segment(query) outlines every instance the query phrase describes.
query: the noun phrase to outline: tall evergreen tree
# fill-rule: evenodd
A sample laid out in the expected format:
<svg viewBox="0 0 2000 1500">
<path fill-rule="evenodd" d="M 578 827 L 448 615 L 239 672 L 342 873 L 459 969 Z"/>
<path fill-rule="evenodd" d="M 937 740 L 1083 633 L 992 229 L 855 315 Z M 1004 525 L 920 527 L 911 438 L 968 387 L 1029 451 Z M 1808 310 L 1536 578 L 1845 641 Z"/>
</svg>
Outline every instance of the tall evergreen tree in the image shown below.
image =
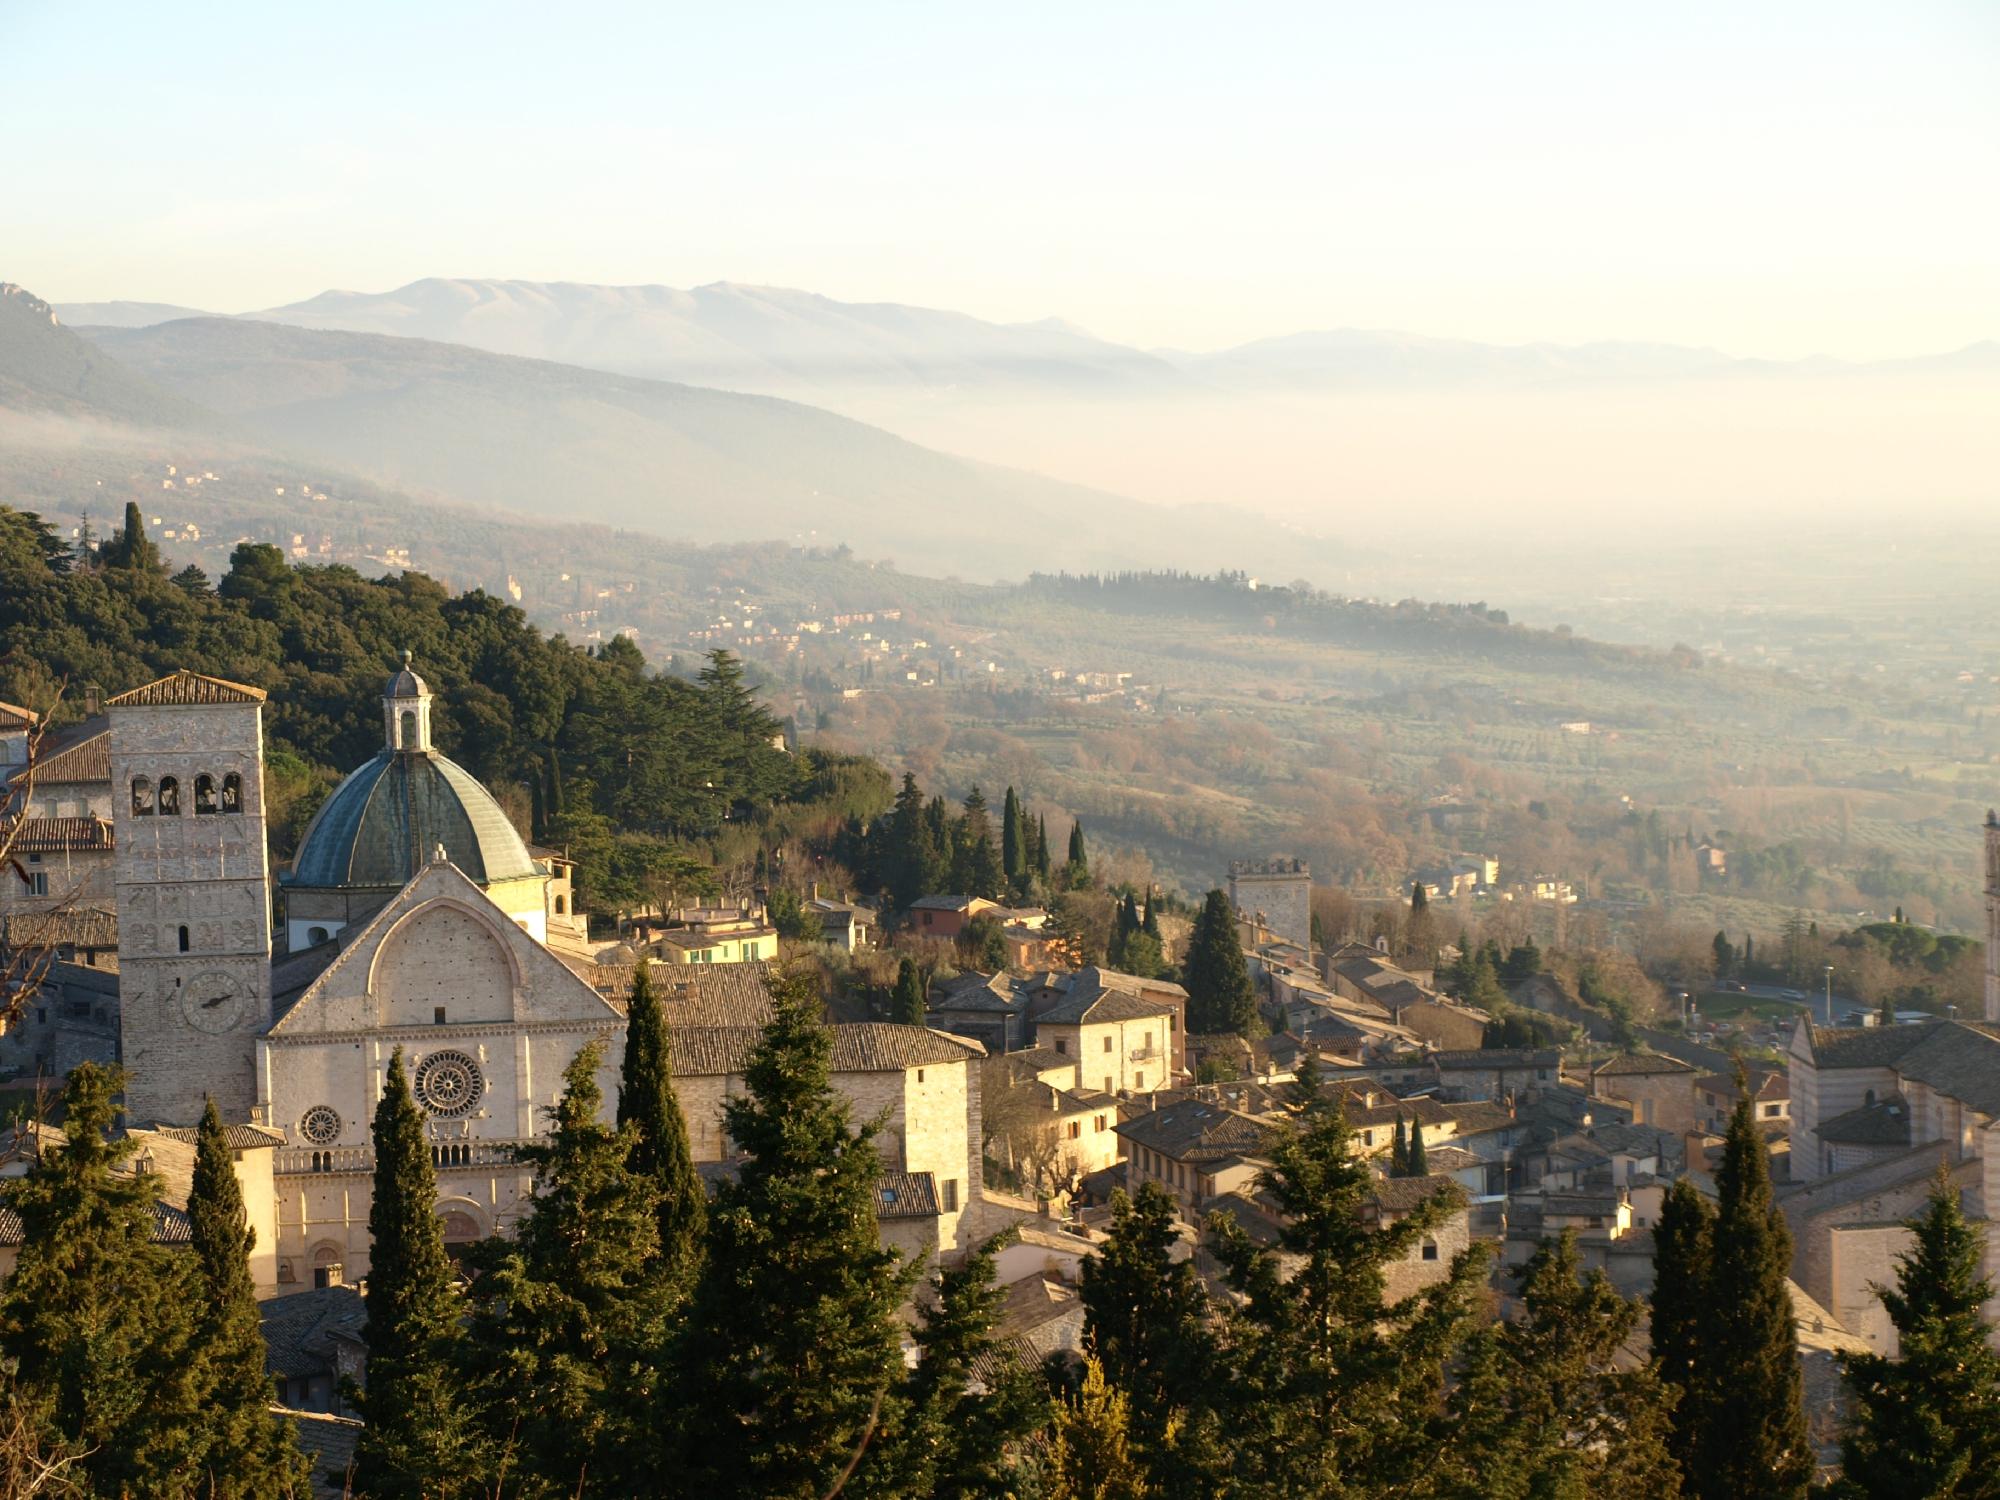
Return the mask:
<svg viewBox="0 0 2000 1500">
<path fill-rule="evenodd" d="M 1708 1314 L 1712 1269 L 1713 1211 L 1688 1179 L 1678 1178 L 1666 1193 L 1655 1233 L 1654 1286 L 1650 1323 L 1652 1355 L 1664 1381 L 1676 1393 L 1668 1444 L 1684 1476 L 1693 1476 L 1705 1447 L 1708 1410 L 1717 1393 L 1706 1384 L 1703 1357 L 1704 1330 Z"/>
<path fill-rule="evenodd" d="M 656 1199 L 654 1249 L 661 1277 L 684 1290 L 691 1289 L 699 1263 L 706 1211 L 706 1193 L 693 1163 L 686 1118 L 678 1100 L 671 1073 L 671 1055 L 663 1006 L 653 986 L 648 963 L 642 958 L 636 967 L 628 1005 L 628 1018 L 616 1118 L 619 1127 L 632 1131 L 630 1169 L 649 1182 Z"/>
<path fill-rule="evenodd" d="M 1509 990 L 1540 973 L 1542 966 L 1541 952 L 1530 936 L 1509 951 L 1498 976 L 1500 983 Z"/>
<path fill-rule="evenodd" d="M 1712 1235 L 1709 1299 L 1696 1376 L 1712 1395 L 1705 1419 L 1706 1431 L 1690 1487 L 1707 1500 L 1754 1495 L 1790 1500 L 1805 1495 L 1814 1466 L 1802 1401 L 1802 1377 L 1788 1279 L 1792 1237 L 1772 1194 L 1766 1145 L 1757 1129 L 1747 1077 L 1738 1067 L 1739 1096 L 1716 1175 L 1719 1204 Z"/>
<path fill-rule="evenodd" d="M 1714 977 L 1719 980 L 1727 977 L 1735 961 L 1735 951 L 1724 930 L 1718 930 L 1712 939 L 1713 969 Z"/>
<path fill-rule="evenodd" d="M 1068 855 L 1065 870 L 1065 882 L 1070 888 L 1079 889 L 1087 888 L 1092 882 L 1082 826 L 1080 818 L 1075 818 L 1072 823 L 1068 845 Z"/>
<path fill-rule="evenodd" d="M 1155 1492 L 1146 1484 L 1132 1457 L 1129 1439 L 1129 1403 L 1125 1394 L 1107 1381 L 1100 1363 L 1086 1356 L 1084 1379 L 1074 1399 L 1057 1406 L 1051 1466 L 1054 1472 L 1047 1491 L 1051 1500 L 1148 1500 Z"/>
<path fill-rule="evenodd" d="M 249 1261 L 256 1234 L 249 1224 L 228 1141 L 214 1101 L 210 1097 L 198 1128 L 194 1169 L 188 1205 L 192 1246 L 203 1290 L 198 1306 L 193 1354 L 200 1381 L 206 1443 L 198 1492 L 211 1500 L 262 1500 L 276 1496 L 308 1497 L 312 1493 L 307 1462 L 298 1449 L 291 1426 L 272 1412 L 272 1385 L 265 1368 L 266 1353 Z"/>
<path fill-rule="evenodd" d="M 1834 1492 L 1847 1500 L 1890 1500 L 1894 1497 L 1934 1497 L 1938 1500 L 1987 1500 L 2000 1495 L 2000 1357 L 1993 1349 L 1983 1311 L 1993 1288 L 1982 1272 L 1985 1234 L 1961 1212 L 1957 1187 L 1942 1168 L 1924 1211 L 1909 1223 L 1915 1241 L 1897 1266 L 1895 1286 L 1877 1289 L 1898 1335 L 1898 1355 L 1849 1355 L 1845 1372 L 1854 1400 L 1853 1416 L 1842 1440 L 1842 1476 Z"/>
<path fill-rule="evenodd" d="M 463 1305 L 436 1212 L 437 1189 L 421 1113 L 411 1092 L 400 1046 L 393 1052 L 373 1121 L 374 1175 L 369 1221 L 371 1252 L 365 1292 L 367 1389 L 352 1393 L 366 1420 L 355 1449 L 354 1489 L 371 1500 L 447 1500 L 460 1494 L 480 1466 L 477 1432 L 458 1378 L 462 1350 L 459 1323 Z"/>
<path fill-rule="evenodd" d="M 1003 806 L 1002 847 L 1003 871 L 1009 882 L 1017 887 L 1030 870 L 1027 827 L 1021 802 L 1011 784 L 1006 790 Z"/>
<path fill-rule="evenodd" d="M 1033 866 L 1036 876 L 1046 885 L 1052 877 L 1052 860 L 1046 823 L 1046 815 L 1042 814 L 1036 819 L 1033 849 Z"/>
<path fill-rule="evenodd" d="M 1144 933 L 1157 941 L 1162 941 L 1162 936 L 1158 919 L 1158 901 L 1157 892 L 1149 892 L 1145 908 L 1142 929 Z"/>
<path fill-rule="evenodd" d="M 1390 1173 L 1391 1178 L 1402 1178 L 1408 1176 L 1409 1156 L 1408 1134 L 1403 1116 L 1399 1113 L 1396 1119 L 1391 1148 Z"/>
<path fill-rule="evenodd" d="M 1482 1253 L 1456 1257 L 1444 1280 L 1412 1297 L 1389 1303 L 1384 1272 L 1464 1205 L 1463 1192 L 1448 1181 L 1395 1221 L 1384 1224 L 1372 1210 L 1380 1181 L 1354 1147 L 1343 1111 L 1337 1107 L 1302 1113 L 1265 1148 L 1271 1166 L 1258 1178 L 1281 1223 L 1275 1247 L 1259 1245 L 1232 1219 L 1216 1214 L 1209 1222 L 1209 1242 L 1235 1298 L 1223 1321 L 1228 1368 L 1219 1386 L 1232 1482 L 1253 1496 L 1407 1493 L 1433 1462 L 1435 1416 L 1446 1362 L 1462 1338 L 1485 1266 Z"/>
<path fill-rule="evenodd" d="M 925 1025 L 926 1005 L 925 987 L 916 963 L 907 955 L 899 960 L 891 1001 L 891 1015 L 898 1023 L 911 1026 Z"/>
<path fill-rule="evenodd" d="M 141 509 L 137 502 L 127 502 L 122 530 L 100 546 L 99 560 L 106 567 L 135 572 L 157 572 L 163 569 L 158 546 L 148 538 Z"/>
<path fill-rule="evenodd" d="M 65 1142 L 43 1152 L 6 1197 L 22 1225 L 22 1249 L 0 1300 L 0 1355 L 11 1365 L 16 1399 L 39 1426 L 32 1436 L 40 1450 L 74 1455 L 74 1470 L 90 1496 L 170 1496 L 195 1486 L 210 1439 L 201 1398 L 195 1315 L 204 1298 L 197 1261 L 155 1242 L 160 1179 L 123 1168 L 138 1147 L 130 1138 L 110 1139 L 120 1071 L 85 1062 L 72 1070 L 63 1088 Z"/>
<path fill-rule="evenodd" d="M 744 1071 L 745 1092 L 724 1104 L 728 1136 L 745 1154 L 738 1179 L 720 1188 L 710 1215 L 708 1258 L 697 1298 L 685 1389 L 669 1395 L 671 1419 L 690 1401 L 687 1452 L 693 1491 L 718 1500 L 825 1496 L 853 1464 L 845 1494 L 872 1494 L 884 1449 L 873 1448 L 875 1434 L 895 1431 L 901 1418 L 903 1368 L 896 1315 L 911 1275 L 879 1242 L 875 1206 L 879 1162 L 872 1121 L 857 1125 L 830 1079 L 831 1035 L 822 1023 L 816 977 L 802 972 L 770 981 L 774 1015 Z"/>
<path fill-rule="evenodd" d="M 515 1238 L 483 1245 L 467 1354 L 472 1387 L 494 1449 L 508 1454 L 508 1493 L 524 1497 L 618 1496 L 633 1493 L 634 1482 L 659 1480 L 640 1459 L 666 1308 L 678 1290 L 654 1272 L 658 1230 L 654 1183 L 630 1167 L 637 1126 L 613 1129 L 601 1123 L 600 1042 L 583 1046 L 565 1070 L 563 1095 L 549 1111 L 552 1127 L 546 1144 L 518 1147 L 517 1158 L 536 1172 L 531 1197 Z"/>
<path fill-rule="evenodd" d="M 1639 1315 L 1638 1305 L 1620 1296 L 1600 1269 L 1583 1278 L 1573 1231 L 1545 1241 L 1516 1273 L 1523 1314 L 1475 1337 L 1448 1405 L 1449 1440 L 1438 1446 L 1443 1481 L 1434 1487 L 1441 1500 L 1541 1500 L 1545 1497 L 1617 1497 L 1621 1500 L 1671 1500 L 1680 1494 L 1680 1473 L 1665 1441 L 1673 1395 L 1651 1366 L 1622 1370 L 1619 1361 Z"/>
<path fill-rule="evenodd" d="M 1212 1439 L 1211 1382 L 1215 1376 L 1217 1350 L 1210 1327 L 1208 1299 L 1191 1257 L 1174 1258 L 1179 1241 L 1175 1203 L 1157 1183 L 1146 1182 L 1133 1199 L 1118 1191 L 1112 1197 L 1112 1220 L 1098 1253 L 1083 1263 L 1081 1282 L 1087 1348 L 1102 1368 L 1110 1385 L 1130 1399 L 1131 1438 L 1141 1462 L 1162 1494 L 1178 1494 L 1203 1481 L 1204 1444 Z"/>
<path fill-rule="evenodd" d="M 1211 889 L 1194 924 L 1183 966 L 1183 983 L 1189 994 L 1188 1027 L 1197 1034 L 1237 1033 L 1247 1037 L 1253 1033 L 1256 1021 L 1255 995 L 1241 947 L 1235 916 L 1225 892 Z"/>
<path fill-rule="evenodd" d="M 1409 1139 L 1406 1161 L 1405 1176 L 1412 1178 L 1420 1178 L 1428 1175 L 1427 1155 L 1421 1120 L 1413 1121 Z"/>
<path fill-rule="evenodd" d="M 935 1298 L 913 1338 L 919 1355 L 907 1383 L 907 1417 L 896 1442 L 894 1486 L 900 1493 L 946 1500 L 981 1500 L 1016 1492 L 1017 1446 L 1047 1419 L 1047 1395 L 1039 1373 L 1016 1361 L 993 1334 L 1004 1295 L 995 1282 L 995 1257 L 1011 1231 L 980 1244 L 962 1265 L 945 1271 L 937 1280 Z"/>
<path fill-rule="evenodd" d="M 942 858 L 926 803 L 913 774 L 906 772 L 887 822 L 888 836 L 881 862 L 890 900 L 897 909 L 905 910 L 924 895 L 935 893 L 942 871 Z"/>
</svg>

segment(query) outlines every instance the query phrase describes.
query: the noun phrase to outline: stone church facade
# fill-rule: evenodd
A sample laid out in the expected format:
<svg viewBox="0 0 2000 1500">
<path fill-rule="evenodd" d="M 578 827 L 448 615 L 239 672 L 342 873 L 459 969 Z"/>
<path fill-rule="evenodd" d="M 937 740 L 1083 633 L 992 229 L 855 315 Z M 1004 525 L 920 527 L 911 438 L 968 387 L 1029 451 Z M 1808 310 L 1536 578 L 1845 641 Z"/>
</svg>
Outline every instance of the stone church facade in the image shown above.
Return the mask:
<svg viewBox="0 0 2000 1500">
<path fill-rule="evenodd" d="M 425 1119 L 448 1244 L 511 1232 L 533 1185 L 514 1148 L 544 1136 L 565 1068 L 586 1044 L 603 1044 L 599 1078 L 608 1117 L 615 1108 L 631 967 L 594 962 L 572 903 L 567 859 L 526 845 L 487 791 L 430 743 L 430 689 L 406 662 L 383 691 L 384 748 L 340 783 L 306 831 L 290 870 L 274 881 L 266 859 L 261 690 L 183 671 L 109 700 L 107 785 L 92 790 L 111 810 L 117 955 L 115 969 L 61 964 L 51 995 L 96 994 L 114 1010 L 130 1128 L 168 1141 L 198 1120 L 208 1094 L 261 1148 L 242 1153 L 257 1211 L 259 1294 L 353 1281 L 367 1274 L 372 1118 L 392 1055 L 399 1046 Z M 917 1026 L 835 1026 L 833 1080 L 860 1119 L 883 1120 L 879 1217 L 885 1243 L 951 1256 L 983 1229 L 977 1045 Z M 733 1152 L 721 1117 L 770 1009 L 758 965 L 658 974 L 668 1005 L 682 1106 L 705 1174 L 728 1173 Z"/>
</svg>

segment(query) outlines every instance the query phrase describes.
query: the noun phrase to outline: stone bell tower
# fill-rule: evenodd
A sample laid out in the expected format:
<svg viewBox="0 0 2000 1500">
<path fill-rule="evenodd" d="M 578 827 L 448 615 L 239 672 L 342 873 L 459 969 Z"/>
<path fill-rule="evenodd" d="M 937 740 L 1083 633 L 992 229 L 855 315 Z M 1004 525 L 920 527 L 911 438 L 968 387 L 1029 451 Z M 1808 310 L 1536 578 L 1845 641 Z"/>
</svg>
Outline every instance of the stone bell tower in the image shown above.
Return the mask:
<svg viewBox="0 0 2000 1500">
<path fill-rule="evenodd" d="M 248 1121 L 255 1102 L 255 1039 L 271 1022 L 271 931 L 262 774 L 261 690 L 183 670 L 108 700 L 119 942 L 121 1034 L 127 1118 L 134 1124 L 194 1125 L 208 1095 L 213 1095 L 225 1121 Z"/>
<path fill-rule="evenodd" d="M 2000 814 L 1990 810 L 1984 827 L 1986 942 L 1984 1011 L 1987 1021 L 2000 1021 Z"/>
</svg>

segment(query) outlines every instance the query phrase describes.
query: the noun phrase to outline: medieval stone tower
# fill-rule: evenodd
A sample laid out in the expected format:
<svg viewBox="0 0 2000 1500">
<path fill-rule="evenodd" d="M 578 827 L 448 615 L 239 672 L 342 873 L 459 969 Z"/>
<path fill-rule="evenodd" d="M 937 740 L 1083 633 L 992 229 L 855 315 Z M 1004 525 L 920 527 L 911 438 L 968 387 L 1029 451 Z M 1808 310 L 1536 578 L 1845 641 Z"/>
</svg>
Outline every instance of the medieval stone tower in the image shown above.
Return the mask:
<svg viewBox="0 0 2000 1500">
<path fill-rule="evenodd" d="M 119 942 L 122 1059 L 128 1074 L 126 1117 L 133 1123 L 194 1124 L 212 1093 L 225 1120 L 247 1121 L 256 1100 L 254 1040 L 271 1020 L 269 887 L 264 819 L 260 690 L 182 671 L 108 701 Z"/>
<path fill-rule="evenodd" d="M 1311 876 L 1309 866 L 1303 860 L 1283 859 L 1267 861 L 1233 861 L 1229 867 L 1229 898 L 1240 917 L 1257 918 L 1281 939 L 1296 944 L 1309 955 L 1311 951 Z"/>
<path fill-rule="evenodd" d="M 2000 1021 L 2000 814 L 1990 810 L 1985 825 L 1985 871 L 1986 949 L 1984 1010 L 1987 1021 Z"/>
</svg>

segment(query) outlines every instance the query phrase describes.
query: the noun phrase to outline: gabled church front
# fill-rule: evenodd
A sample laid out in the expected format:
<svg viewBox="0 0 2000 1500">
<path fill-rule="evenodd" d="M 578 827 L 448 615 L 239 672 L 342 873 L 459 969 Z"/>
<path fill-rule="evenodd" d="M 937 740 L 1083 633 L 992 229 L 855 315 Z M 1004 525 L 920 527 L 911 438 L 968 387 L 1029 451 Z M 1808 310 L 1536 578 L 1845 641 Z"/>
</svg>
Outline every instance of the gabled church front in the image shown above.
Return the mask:
<svg viewBox="0 0 2000 1500">
<path fill-rule="evenodd" d="M 310 825 L 279 890 L 285 915 L 274 946 L 263 783 L 262 690 L 185 670 L 109 700 L 109 758 L 114 829 L 120 1050 L 130 1126 L 172 1130 L 193 1125 L 211 1094 L 227 1120 L 261 1128 L 276 1149 L 241 1153 L 252 1202 L 273 1206 L 258 1229 L 261 1294 L 353 1281 L 367 1272 L 373 1114 L 393 1052 L 401 1047 L 431 1143 L 446 1241 L 464 1243 L 512 1230 L 533 1182 L 514 1148 L 543 1135 L 567 1065 L 588 1042 L 600 1041 L 607 1116 L 615 1106 L 625 1027 L 620 976 L 547 944 L 582 932 L 569 896 L 566 860 L 526 845 L 486 788 L 431 743 L 431 691 L 406 660 L 384 687 L 382 749 L 335 788 Z M 976 1044 L 916 1027 L 836 1027 L 836 1083 L 864 1116 L 887 1118 L 882 1220 L 885 1240 L 947 1254 L 963 1247 L 981 1191 Z M 720 1113 L 763 1015 L 740 1003 L 674 1035 L 685 1109 L 699 1158 L 726 1159 Z"/>
</svg>

